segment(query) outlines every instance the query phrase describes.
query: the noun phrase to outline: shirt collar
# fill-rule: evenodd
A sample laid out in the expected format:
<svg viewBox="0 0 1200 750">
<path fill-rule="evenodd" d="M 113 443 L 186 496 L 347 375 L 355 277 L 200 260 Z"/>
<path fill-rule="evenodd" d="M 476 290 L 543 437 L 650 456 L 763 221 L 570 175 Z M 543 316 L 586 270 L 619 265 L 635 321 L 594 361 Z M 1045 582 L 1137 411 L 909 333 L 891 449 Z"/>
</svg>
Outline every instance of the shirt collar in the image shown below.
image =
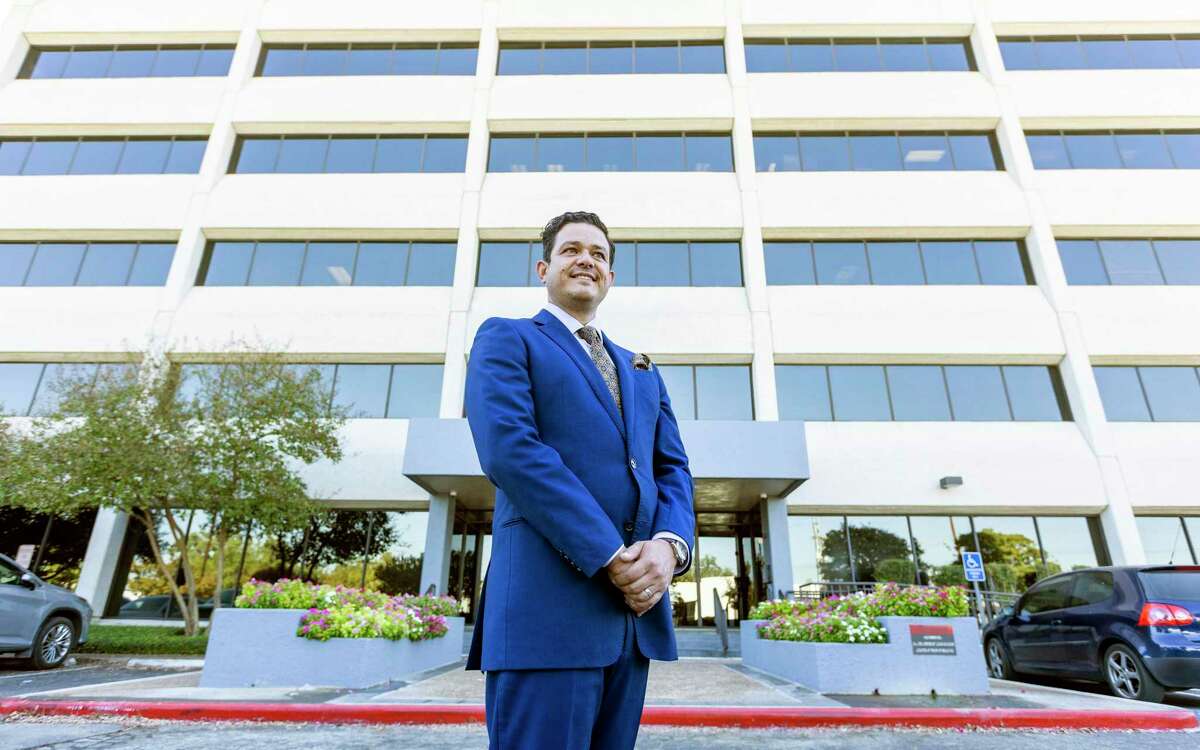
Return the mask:
<svg viewBox="0 0 1200 750">
<path fill-rule="evenodd" d="M 566 326 L 573 336 L 577 336 L 579 331 L 585 324 L 582 323 L 569 313 L 548 300 L 543 308 L 553 315 Z M 603 334 L 596 322 L 595 315 L 587 324 L 601 333 L 600 341 L 603 341 Z"/>
</svg>

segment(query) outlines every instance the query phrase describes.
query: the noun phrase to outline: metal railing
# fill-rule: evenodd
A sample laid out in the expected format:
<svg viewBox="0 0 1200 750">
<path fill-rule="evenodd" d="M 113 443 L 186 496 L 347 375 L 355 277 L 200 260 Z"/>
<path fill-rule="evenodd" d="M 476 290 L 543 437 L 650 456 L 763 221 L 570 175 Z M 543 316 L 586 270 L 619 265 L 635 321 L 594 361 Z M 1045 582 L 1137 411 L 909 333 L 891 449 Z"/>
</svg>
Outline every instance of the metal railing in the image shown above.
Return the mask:
<svg viewBox="0 0 1200 750">
<path fill-rule="evenodd" d="M 728 655 L 729 649 L 728 619 L 726 611 L 716 590 L 717 589 L 713 589 L 714 611 L 714 621 L 716 629 L 721 641 L 723 655 Z"/>
<path fill-rule="evenodd" d="M 872 592 L 879 586 L 881 582 L 815 581 L 803 583 L 792 591 L 787 598 L 798 601 L 817 601 L 833 596 L 845 596 L 859 592 Z M 1002 612 L 1005 607 L 1015 604 L 1020 595 L 1019 593 L 984 590 L 980 590 L 977 597 L 975 591 L 968 589 L 968 600 L 971 616 L 975 618 L 981 627 L 989 623 Z M 937 587 L 912 584 L 898 584 L 905 588 L 935 588 Z"/>
</svg>

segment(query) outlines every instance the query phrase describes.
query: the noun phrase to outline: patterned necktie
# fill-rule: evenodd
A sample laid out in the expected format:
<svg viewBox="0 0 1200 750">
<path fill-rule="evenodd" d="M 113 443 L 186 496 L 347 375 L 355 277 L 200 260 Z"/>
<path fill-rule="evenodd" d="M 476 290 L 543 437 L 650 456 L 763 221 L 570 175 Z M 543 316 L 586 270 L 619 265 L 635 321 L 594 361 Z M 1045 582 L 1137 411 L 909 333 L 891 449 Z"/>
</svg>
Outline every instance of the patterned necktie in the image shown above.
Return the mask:
<svg viewBox="0 0 1200 750">
<path fill-rule="evenodd" d="M 576 332 L 588 344 L 590 356 L 603 378 L 616 403 L 619 413 L 623 416 L 620 392 L 618 384 L 618 378 L 615 366 L 607 351 L 602 345 L 599 332 L 593 327 L 585 325 Z"/>
</svg>

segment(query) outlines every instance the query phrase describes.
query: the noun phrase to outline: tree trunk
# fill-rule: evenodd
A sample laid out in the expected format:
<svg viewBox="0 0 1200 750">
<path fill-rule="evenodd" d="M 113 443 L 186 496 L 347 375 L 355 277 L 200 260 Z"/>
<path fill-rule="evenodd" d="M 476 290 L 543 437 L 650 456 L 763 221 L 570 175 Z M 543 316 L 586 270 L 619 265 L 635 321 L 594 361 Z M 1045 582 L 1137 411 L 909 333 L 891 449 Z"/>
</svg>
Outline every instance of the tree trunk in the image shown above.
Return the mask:
<svg viewBox="0 0 1200 750">
<path fill-rule="evenodd" d="M 217 538 L 217 545 L 215 567 L 216 580 L 213 598 L 213 607 L 214 611 L 221 606 L 221 597 L 225 565 L 225 550 L 228 534 L 227 527 L 223 520 L 217 524 L 216 534 Z"/>
<path fill-rule="evenodd" d="M 186 608 L 184 612 L 185 630 L 185 635 L 195 635 L 198 629 L 199 614 L 194 573 L 188 553 L 188 538 L 179 527 L 173 513 L 169 510 L 163 510 L 174 538 L 176 546 L 180 554 L 181 568 L 184 575 L 184 591 L 186 595 Z"/>
<path fill-rule="evenodd" d="M 153 515 L 146 510 L 136 517 L 145 527 L 148 539 L 156 565 L 160 573 L 167 582 L 172 595 L 184 618 L 186 635 L 195 635 L 198 618 L 189 619 L 191 611 L 183 595 L 175 581 L 173 573 L 164 558 L 156 534 L 156 526 Z"/>
</svg>

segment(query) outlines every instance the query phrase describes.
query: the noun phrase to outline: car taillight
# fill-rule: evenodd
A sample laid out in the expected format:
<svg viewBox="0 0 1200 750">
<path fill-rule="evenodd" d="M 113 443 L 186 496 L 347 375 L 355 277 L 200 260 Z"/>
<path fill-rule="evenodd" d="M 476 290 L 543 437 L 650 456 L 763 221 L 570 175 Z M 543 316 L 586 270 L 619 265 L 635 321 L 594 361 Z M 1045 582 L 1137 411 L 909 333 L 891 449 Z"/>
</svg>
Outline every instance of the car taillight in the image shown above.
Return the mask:
<svg viewBox="0 0 1200 750">
<path fill-rule="evenodd" d="M 1192 614 L 1185 608 L 1170 604 L 1149 602 L 1143 605 L 1138 624 L 1140 626 L 1174 627 L 1191 625 L 1194 621 Z"/>
</svg>

